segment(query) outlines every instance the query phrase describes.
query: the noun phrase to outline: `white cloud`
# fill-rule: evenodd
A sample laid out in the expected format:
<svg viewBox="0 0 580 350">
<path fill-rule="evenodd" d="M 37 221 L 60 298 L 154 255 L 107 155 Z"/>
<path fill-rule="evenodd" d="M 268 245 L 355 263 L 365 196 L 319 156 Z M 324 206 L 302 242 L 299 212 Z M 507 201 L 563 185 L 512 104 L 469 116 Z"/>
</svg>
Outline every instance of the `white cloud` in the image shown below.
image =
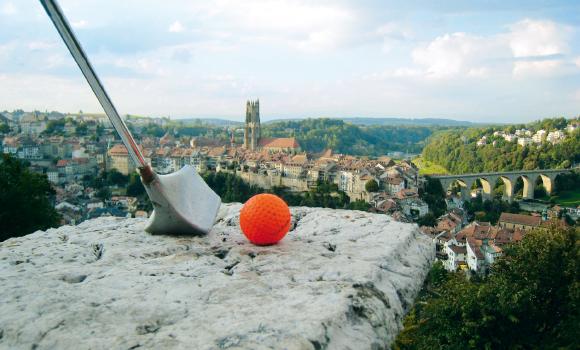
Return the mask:
<svg viewBox="0 0 580 350">
<path fill-rule="evenodd" d="M 390 23 L 384 24 L 377 28 L 375 32 L 378 37 L 382 38 L 383 42 L 382 49 L 384 53 L 388 53 L 396 46 L 402 42 L 410 40 L 413 36 L 410 30 L 401 24 L 392 22 Z"/>
<path fill-rule="evenodd" d="M 513 75 L 517 77 L 542 76 L 549 76 L 560 72 L 563 68 L 563 60 L 538 60 L 534 61 L 516 61 L 514 64 Z"/>
<path fill-rule="evenodd" d="M 466 77 L 471 78 L 486 78 L 492 75 L 499 76 L 511 70 L 512 74 L 520 78 L 528 76 L 548 76 L 563 73 L 570 62 L 565 56 L 569 49 L 570 28 L 551 21 L 525 19 L 509 26 L 509 31 L 493 35 L 483 36 L 477 36 L 466 33 L 457 33 L 447 34 L 437 37 L 429 43 L 418 46 L 412 52 L 413 61 L 424 69 L 424 77 L 436 79 Z"/>
<path fill-rule="evenodd" d="M 189 9 L 198 22 L 203 34 L 212 36 L 217 32 L 222 33 L 226 32 L 243 42 L 252 43 L 284 45 L 288 47 L 300 50 L 315 52 L 326 50 L 338 47 L 353 40 L 353 33 L 358 19 L 355 11 L 349 8 L 334 4 L 324 4 L 305 1 L 275 0 L 268 1 L 250 0 L 246 1 L 226 0 L 219 0 L 214 2 L 198 2 L 190 4 Z"/>
<path fill-rule="evenodd" d="M 444 35 L 436 38 L 428 44 L 417 48 L 412 52 L 413 61 L 419 65 L 424 67 L 426 76 L 432 78 L 448 78 L 459 76 L 484 77 L 488 69 L 484 67 L 485 60 L 494 55 L 492 52 L 500 44 L 494 39 L 484 38 L 471 35 L 464 33 L 454 33 Z"/>
<path fill-rule="evenodd" d="M 54 42 L 44 41 L 32 41 L 27 44 L 28 49 L 31 50 L 46 50 L 51 49 L 56 47 L 56 45 Z"/>
<path fill-rule="evenodd" d="M 185 28 L 180 21 L 175 21 L 169 26 L 168 31 L 174 33 L 180 33 L 184 31 L 185 29 Z"/>
<path fill-rule="evenodd" d="M 72 27 L 78 29 L 86 28 L 88 25 L 88 21 L 84 20 L 79 20 L 71 23 Z"/>
<path fill-rule="evenodd" d="M 7 15 L 14 15 L 18 13 L 18 10 L 14 4 L 15 3 L 9 2 L 5 2 L 0 8 L 0 14 Z"/>
<path fill-rule="evenodd" d="M 510 41 L 510 47 L 515 58 L 528 57 L 546 56 L 564 54 L 568 52 L 568 45 L 567 41 L 571 30 L 569 27 L 563 26 L 551 21 L 525 19 L 510 26 L 511 32 L 509 33 Z"/>
</svg>

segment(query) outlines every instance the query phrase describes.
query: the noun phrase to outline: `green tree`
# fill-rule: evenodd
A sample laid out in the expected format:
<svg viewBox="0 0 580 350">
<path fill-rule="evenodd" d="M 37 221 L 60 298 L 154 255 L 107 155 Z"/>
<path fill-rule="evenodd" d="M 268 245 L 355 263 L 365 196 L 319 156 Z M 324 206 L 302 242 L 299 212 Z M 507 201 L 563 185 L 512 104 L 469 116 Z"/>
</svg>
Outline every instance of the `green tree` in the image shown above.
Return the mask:
<svg viewBox="0 0 580 350">
<path fill-rule="evenodd" d="M 369 204 L 363 200 L 357 200 L 355 201 L 350 203 L 348 207 L 348 209 L 355 210 L 366 211 L 370 208 L 370 204 Z"/>
<path fill-rule="evenodd" d="M 6 133 L 10 132 L 11 129 L 10 128 L 8 125 L 9 124 L 2 123 L 4 124 L 0 124 L 0 133 Z"/>
<path fill-rule="evenodd" d="M 50 197 L 54 195 L 54 191 L 48 181 L 46 176 L 30 172 L 25 165 L 18 160 L 7 155 L 2 155 L 0 163 L 0 241 L 13 237 L 22 236 L 32 232 L 58 226 L 60 219 L 59 215 L 51 204 Z"/>
<path fill-rule="evenodd" d="M 538 230 L 528 233 L 521 243 L 505 247 L 503 256 L 492 265 L 490 275 L 482 280 L 467 280 L 462 273 L 450 274 L 443 284 L 414 306 L 404 322 L 405 327 L 394 344 L 394 349 L 576 349 L 578 344 L 580 317 L 580 233 L 578 229 L 553 226 L 546 230 Z"/>
<path fill-rule="evenodd" d="M 121 173 L 117 170 L 115 169 L 111 169 L 107 174 L 107 179 L 108 183 L 113 184 L 111 185 L 124 186 L 128 184 L 129 178 L 128 176 Z"/>
<path fill-rule="evenodd" d="M 376 180 L 372 179 L 368 181 L 367 181 L 365 185 L 365 190 L 370 193 L 371 192 L 376 192 L 379 190 L 379 186 Z"/>
<path fill-rule="evenodd" d="M 424 188 L 419 191 L 420 197 L 427 203 L 429 207 L 429 211 L 431 214 L 422 220 L 421 223 L 427 226 L 434 226 L 436 219 L 445 213 L 447 209 L 445 198 L 446 193 L 442 187 L 440 181 L 437 179 L 429 177 L 426 177 L 426 183 Z"/>
<path fill-rule="evenodd" d="M 131 174 L 129 178 L 129 183 L 127 187 L 127 191 L 126 192 L 128 196 L 132 196 L 137 197 L 144 195 L 146 192 L 138 174 Z"/>
<path fill-rule="evenodd" d="M 96 196 L 103 201 L 108 200 L 111 198 L 112 194 L 109 188 L 107 187 L 102 187 L 97 191 Z"/>
</svg>

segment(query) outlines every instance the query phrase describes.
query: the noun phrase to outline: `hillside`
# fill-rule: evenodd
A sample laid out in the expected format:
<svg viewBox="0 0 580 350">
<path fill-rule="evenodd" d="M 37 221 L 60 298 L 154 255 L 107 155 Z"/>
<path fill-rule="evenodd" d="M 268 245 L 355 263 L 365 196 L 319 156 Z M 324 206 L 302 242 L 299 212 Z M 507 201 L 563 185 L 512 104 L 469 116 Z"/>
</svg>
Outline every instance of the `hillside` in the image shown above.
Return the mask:
<svg viewBox="0 0 580 350">
<path fill-rule="evenodd" d="M 338 118 L 345 122 L 357 125 L 365 125 L 370 126 L 374 125 L 397 126 L 472 126 L 477 125 L 472 122 L 438 118 L 396 118 L 392 117 L 384 118 L 371 118 L 358 117 L 354 118 Z"/>
<path fill-rule="evenodd" d="M 428 126 L 386 126 L 376 125 L 370 126 L 356 125 L 335 119 L 306 119 L 274 122 L 263 125 L 261 134 L 266 137 L 296 137 L 305 151 L 312 152 L 319 152 L 330 147 L 334 152 L 363 156 L 378 156 L 395 151 L 414 153 L 420 153 L 425 145 L 425 141 L 433 132 L 444 129 L 443 127 Z"/>
<path fill-rule="evenodd" d="M 350 118 L 307 118 L 310 119 L 327 119 L 340 120 L 354 125 L 371 126 L 381 125 L 382 126 L 445 126 L 449 127 L 451 126 L 464 127 L 477 125 L 477 123 L 467 121 L 439 118 L 409 118 L 387 117 L 382 118 L 380 117 L 376 118 L 366 117 L 352 117 Z M 297 122 L 307 119 L 295 118 L 289 118 L 287 119 L 275 119 L 264 122 L 264 124 L 269 124 L 281 122 Z"/>
<path fill-rule="evenodd" d="M 566 168 L 580 162 L 580 130 L 570 131 L 566 129 L 568 125 L 578 123 L 578 119 L 568 120 L 561 118 L 544 120 L 526 125 L 514 125 L 499 127 L 477 128 L 471 128 L 464 130 L 440 131 L 433 134 L 429 139 L 422 153 L 423 159 L 442 166 L 452 173 L 458 174 L 471 172 L 496 171 L 506 171 L 528 169 Z M 518 137 L 530 143 L 523 146 L 515 140 L 507 141 L 517 130 L 528 130 L 530 135 L 544 129 L 547 133 L 558 130 L 562 131 L 562 139 L 552 142 L 545 140 L 542 143 L 531 141 L 532 136 L 527 135 Z"/>
</svg>

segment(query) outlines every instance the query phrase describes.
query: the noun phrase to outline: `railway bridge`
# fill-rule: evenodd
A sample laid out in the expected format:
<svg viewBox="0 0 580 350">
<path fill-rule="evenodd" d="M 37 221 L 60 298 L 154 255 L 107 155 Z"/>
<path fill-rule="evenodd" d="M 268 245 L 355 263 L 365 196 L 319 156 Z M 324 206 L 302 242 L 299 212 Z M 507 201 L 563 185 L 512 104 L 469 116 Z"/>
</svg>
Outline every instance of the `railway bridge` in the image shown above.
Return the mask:
<svg viewBox="0 0 580 350">
<path fill-rule="evenodd" d="M 522 178 L 524 184 L 523 191 L 523 199 L 534 199 L 534 188 L 538 178 L 541 178 L 544 187 L 547 193 L 551 194 L 554 188 L 554 184 L 555 178 L 559 175 L 573 171 L 575 169 L 546 169 L 542 170 L 527 170 L 503 172 L 495 172 L 475 173 L 456 175 L 435 175 L 431 177 L 439 180 L 444 190 L 448 190 L 451 185 L 457 182 L 461 187 L 462 199 L 469 199 L 471 190 L 475 182 L 479 180 L 482 186 L 483 199 L 492 199 L 492 192 L 497 182 L 501 180 L 505 186 L 505 190 L 503 198 L 511 202 L 514 198 L 514 188 L 518 178 Z"/>
</svg>

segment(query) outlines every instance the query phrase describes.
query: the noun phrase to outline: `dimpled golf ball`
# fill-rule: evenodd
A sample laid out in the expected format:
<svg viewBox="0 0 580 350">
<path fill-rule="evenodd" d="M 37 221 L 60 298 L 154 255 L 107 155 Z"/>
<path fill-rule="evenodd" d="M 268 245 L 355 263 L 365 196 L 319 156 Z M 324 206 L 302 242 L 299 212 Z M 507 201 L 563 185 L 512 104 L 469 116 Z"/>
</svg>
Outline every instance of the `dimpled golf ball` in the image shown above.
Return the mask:
<svg viewBox="0 0 580 350">
<path fill-rule="evenodd" d="M 291 218 L 289 207 L 281 198 L 272 194 L 259 194 L 251 198 L 245 203 L 240 212 L 240 224 L 242 231 L 249 241 L 257 245 L 271 245 L 276 243 L 284 237 L 290 228 Z"/>
</svg>

